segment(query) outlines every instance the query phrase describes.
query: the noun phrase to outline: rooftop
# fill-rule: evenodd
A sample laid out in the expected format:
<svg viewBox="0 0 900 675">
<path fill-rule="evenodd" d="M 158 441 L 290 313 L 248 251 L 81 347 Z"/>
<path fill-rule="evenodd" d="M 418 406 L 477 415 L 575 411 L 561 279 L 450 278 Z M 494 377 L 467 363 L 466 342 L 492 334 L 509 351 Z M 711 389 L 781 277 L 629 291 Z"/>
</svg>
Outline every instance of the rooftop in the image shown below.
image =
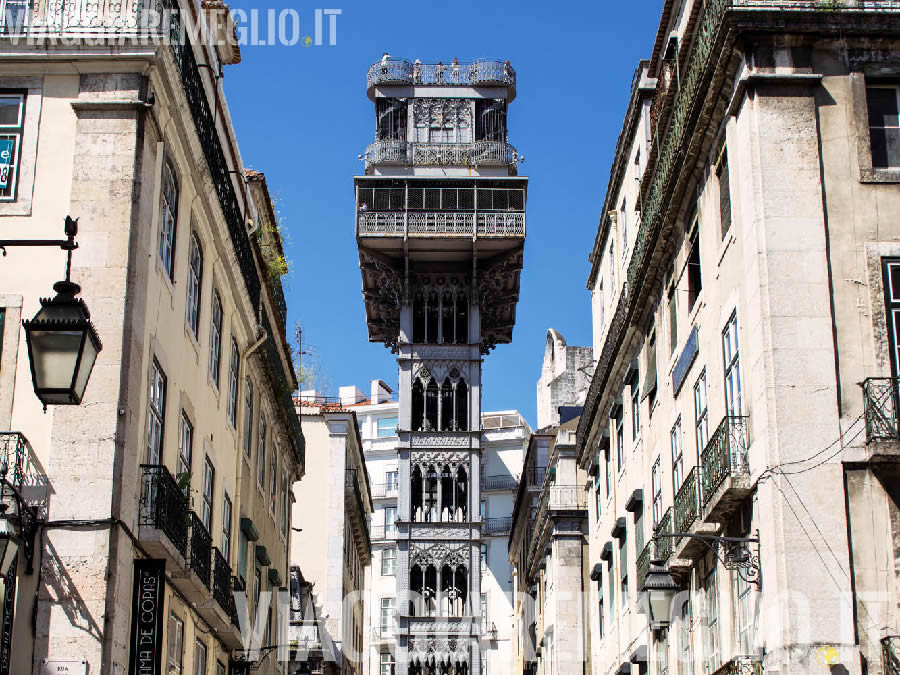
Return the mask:
<svg viewBox="0 0 900 675">
<path fill-rule="evenodd" d="M 447 62 L 425 63 L 417 59 L 413 61 L 385 54 L 381 59 L 370 66 L 367 73 L 367 89 L 370 99 L 375 100 L 375 88 L 381 86 L 458 86 L 481 87 L 505 87 L 507 91 L 507 100 L 512 101 L 516 96 L 516 74 L 509 61 L 494 59 L 480 59 L 469 62 L 460 62 L 456 57 Z"/>
</svg>

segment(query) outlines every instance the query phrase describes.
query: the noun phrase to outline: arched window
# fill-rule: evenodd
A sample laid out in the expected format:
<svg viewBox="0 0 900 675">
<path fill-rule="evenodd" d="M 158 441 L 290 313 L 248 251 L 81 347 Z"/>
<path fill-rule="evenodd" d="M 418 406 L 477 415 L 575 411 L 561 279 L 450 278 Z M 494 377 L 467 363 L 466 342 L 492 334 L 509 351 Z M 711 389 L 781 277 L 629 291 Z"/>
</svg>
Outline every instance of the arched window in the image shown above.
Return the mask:
<svg viewBox="0 0 900 675">
<path fill-rule="evenodd" d="M 438 586 L 437 571 L 434 565 L 428 565 L 425 570 L 424 575 L 424 588 L 422 593 L 424 604 L 423 616 L 437 616 L 437 602 L 436 593 Z"/>
<path fill-rule="evenodd" d="M 459 430 L 468 430 L 468 388 L 464 379 L 461 378 L 456 385 L 455 396 L 455 403 L 456 413 L 455 417 L 456 427 Z"/>
<path fill-rule="evenodd" d="M 453 386 L 448 376 L 444 381 L 441 387 L 441 431 L 455 430 L 454 419 L 454 411 Z"/>
<path fill-rule="evenodd" d="M 424 431 L 438 430 L 438 386 L 434 378 L 430 378 L 426 386 L 425 399 L 425 424 L 422 426 Z"/>
<path fill-rule="evenodd" d="M 458 613 L 453 616 L 463 616 L 466 612 L 468 596 L 468 575 L 466 567 L 461 565 L 456 568 L 455 575 L 455 588 L 458 595 L 457 602 Z"/>
<path fill-rule="evenodd" d="M 441 616 L 452 617 L 459 616 L 456 612 L 455 602 L 457 594 L 454 584 L 454 573 L 452 568 L 448 565 L 444 565 L 441 569 Z"/>
<path fill-rule="evenodd" d="M 454 482 L 450 467 L 445 466 L 442 471 L 441 475 L 440 514 L 440 519 L 443 523 L 452 521 L 454 513 Z"/>
<path fill-rule="evenodd" d="M 417 464 L 412 470 L 411 485 L 411 506 L 412 520 L 415 522 L 422 522 L 424 519 L 423 508 L 423 494 L 422 473 L 420 468 Z"/>
<path fill-rule="evenodd" d="M 412 389 L 411 410 L 411 428 L 414 432 L 422 430 L 424 419 L 424 387 L 421 380 L 416 378 L 413 383 Z"/>
<path fill-rule="evenodd" d="M 409 602 L 409 611 L 411 616 L 418 616 L 422 615 L 422 605 L 424 589 L 424 577 L 422 569 L 419 565 L 413 565 L 410 571 L 410 589 L 413 594 Z"/>
<path fill-rule="evenodd" d="M 454 520 L 463 522 L 467 520 L 468 512 L 468 476 L 465 468 L 461 467 L 457 470 L 455 492 L 455 503 L 456 507 Z"/>
<path fill-rule="evenodd" d="M 445 290 L 442 296 L 441 311 L 441 343 L 450 343 L 455 342 L 454 335 L 454 300 L 453 295 L 449 290 Z"/>
<path fill-rule="evenodd" d="M 431 343 L 437 343 L 439 338 L 439 297 L 436 291 L 431 291 L 428 295 L 428 299 L 426 307 L 426 342 Z"/>
<path fill-rule="evenodd" d="M 468 299 L 467 295 L 464 291 L 460 291 L 457 295 L 456 300 L 455 323 L 455 343 L 462 344 L 468 343 Z"/>
<path fill-rule="evenodd" d="M 438 508 L 438 475 L 435 467 L 432 465 L 427 468 L 424 485 L 423 512 L 424 510 L 425 521 L 430 522 L 435 522 L 439 519 Z"/>
<path fill-rule="evenodd" d="M 211 318 L 209 368 L 209 376 L 218 390 L 220 381 L 223 314 L 222 304 L 219 295 L 217 291 L 213 291 Z"/>
<path fill-rule="evenodd" d="M 189 254 L 189 264 L 187 290 L 186 320 L 194 338 L 199 338 L 199 312 L 201 293 L 203 258 L 201 245 L 195 232 L 192 233 Z"/>
<path fill-rule="evenodd" d="M 425 342 L 426 330 L 426 318 L 425 299 L 422 291 L 417 291 L 413 298 L 413 343 L 421 343 Z"/>
</svg>

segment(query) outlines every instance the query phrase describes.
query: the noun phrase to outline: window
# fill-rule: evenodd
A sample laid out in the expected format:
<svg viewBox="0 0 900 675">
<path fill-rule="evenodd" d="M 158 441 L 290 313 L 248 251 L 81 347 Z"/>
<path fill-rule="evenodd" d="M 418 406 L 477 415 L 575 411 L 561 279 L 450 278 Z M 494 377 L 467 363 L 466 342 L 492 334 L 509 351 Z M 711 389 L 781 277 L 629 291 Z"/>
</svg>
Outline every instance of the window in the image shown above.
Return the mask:
<svg viewBox="0 0 900 675">
<path fill-rule="evenodd" d="M 226 492 L 223 499 L 222 535 L 222 541 L 221 552 L 226 561 L 230 563 L 231 543 L 232 533 L 231 535 L 232 519 L 232 501 Z"/>
<path fill-rule="evenodd" d="M 723 332 L 723 352 L 725 368 L 725 378 L 726 414 L 730 416 L 742 416 L 742 405 L 737 326 L 735 312 L 729 320 Z"/>
<path fill-rule="evenodd" d="M 659 675 L 668 675 L 668 650 L 667 629 L 663 629 L 658 632 L 658 636 L 654 641 L 654 656 L 656 663 L 656 673 Z"/>
<path fill-rule="evenodd" d="M 380 666 L 379 675 L 395 675 L 395 670 L 396 664 L 393 655 L 389 652 L 382 652 L 380 655 Z"/>
<path fill-rule="evenodd" d="M 682 605 L 679 618 L 680 639 L 679 640 L 680 655 L 679 664 L 679 672 L 683 675 L 690 675 L 692 672 L 691 642 L 690 609 L 690 601 L 686 600 Z"/>
<path fill-rule="evenodd" d="M 701 373 L 694 387 L 695 432 L 698 453 L 702 453 L 706 447 L 708 440 L 708 412 L 706 372 L 705 368 Z"/>
<path fill-rule="evenodd" d="M 606 304 L 604 287 L 602 282 L 600 282 L 598 290 L 598 297 L 599 299 L 597 307 L 598 325 L 601 333 L 605 327 L 605 304 Z"/>
<path fill-rule="evenodd" d="M 386 507 L 384 511 L 385 537 L 391 537 L 395 536 L 396 532 L 394 524 L 397 518 L 397 507 Z"/>
<path fill-rule="evenodd" d="M 670 355 L 674 353 L 678 343 L 677 308 L 677 301 L 676 284 L 674 280 L 674 270 L 670 268 L 667 294 L 668 300 L 668 323 L 670 343 Z"/>
<path fill-rule="evenodd" d="M 614 419 L 615 421 L 615 436 L 617 456 L 617 468 L 619 472 L 624 470 L 625 451 L 624 436 L 624 417 L 621 405 L 619 405 Z"/>
<path fill-rule="evenodd" d="M 214 467 L 209 457 L 207 456 L 204 463 L 203 478 L 203 486 L 201 510 L 201 520 L 208 533 L 211 532 L 213 501 L 213 496 L 215 473 Z"/>
<path fill-rule="evenodd" d="M 176 478 L 182 485 L 186 495 L 189 491 L 189 485 L 192 463 L 192 449 L 193 427 L 186 413 L 182 411 L 180 423 L 179 446 L 179 453 L 177 461 Z"/>
<path fill-rule="evenodd" d="M 602 640 L 604 636 L 605 619 L 604 614 L 605 610 L 604 605 L 603 588 L 602 575 L 597 584 L 598 596 L 598 637 Z"/>
<path fill-rule="evenodd" d="M 161 464 L 166 398 L 166 376 L 155 358 L 152 363 L 150 375 L 150 388 L 148 418 L 148 442 L 147 463 L 153 465 Z"/>
<path fill-rule="evenodd" d="M 614 253 L 614 242 L 611 240 L 609 248 L 609 269 L 610 285 L 612 296 L 615 297 L 616 281 L 616 263 Z"/>
<path fill-rule="evenodd" d="M 194 672 L 193 675 L 205 675 L 207 664 L 207 649 L 204 643 L 198 639 L 195 644 Z"/>
<path fill-rule="evenodd" d="M 652 414 L 656 399 L 657 387 L 657 363 L 656 332 L 655 319 L 654 323 L 649 330 L 647 340 L 645 384 L 643 390 L 642 396 L 648 399 L 648 409 L 650 416 Z"/>
<path fill-rule="evenodd" d="M 236 429 L 236 424 L 238 401 L 238 385 L 240 358 L 236 340 L 232 337 L 231 342 L 230 369 L 229 370 L 229 391 L 227 409 L 228 420 L 232 427 Z"/>
<path fill-rule="evenodd" d="M 238 573 L 238 575 L 245 583 L 247 578 L 248 554 L 248 549 L 249 543 L 243 530 L 239 530 Z"/>
<path fill-rule="evenodd" d="M 621 601 L 623 609 L 628 606 L 628 573 L 627 550 L 627 537 L 624 533 L 619 543 L 621 588 Z"/>
<path fill-rule="evenodd" d="M 245 384 L 245 404 L 243 420 L 243 442 L 245 455 L 249 461 L 252 451 L 252 430 L 253 408 L 253 386 L 251 380 L 247 378 Z"/>
<path fill-rule="evenodd" d="M 630 385 L 631 401 L 632 440 L 635 441 L 640 437 L 640 397 L 639 378 L 636 372 Z"/>
<path fill-rule="evenodd" d="M 610 557 L 609 563 L 607 569 L 607 574 L 609 593 L 610 626 L 614 624 L 616 619 L 615 598 L 615 577 L 612 557 Z"/>
<path fill-rule="evenodd" d="M 599 451 L 594 460 L 597 471 L 593 482 L 595 502 L 595 515 L 596 513 L 595 523 L 599 524 L 602 512 L 602 496 L 600 486 L 600 469 L 599 465 L 600 461 L 600 454 Z"/>
<path fill-rule="evenodd" d="M 266 462 L 266 450 L 267 422 L 265 414 L 261 412 L 259 420 L 257 453 L 257 477 L 258 485 L 261 490 L 265 490 Z"/>
<path fill-rule="evenodd" d="M 654 529 L 658 527 L 662 517 L 661 473 L 661 457 L 657 456 L 652 467 L 651 476 L 652 502 L 652 509 L 653 525 Z"/>
<path fill-rule="evenodd" d="M 385 474 L 385 486 L 386 490 L 391 491 L 397 490 L 399 486 L 398 471 L 387 471 Z"/>
<path fill-rule="evenodd" d="M 183 667 L 183 648 L 184 626 L 182 620 L 173 613 L 169 615 L 168 624 L 168 628 L 167 632 L 168 636 L 167 659 L 168 673 L 178 674 L 182 673 Z"/>
<path fill-rule="evenodd" d="M 389 418 L 382 418 L 377 420 L 377 438 L 391 437 L 396 435 L 396 429 L 398 425 L 398 417 L 391 417 Z"/>
<path fill-rule="evenodd" d="M 483 593 L 480 596 L 480 606 L 482 626 L 483 631 L 487 631 L 487 621 L 488 611 L 487 594 Z"/>
<path fill-rule="evenodd" d="M 671 431 L 672 472 L 673 486 L 673 491 L 676 495 L 683 482 L 684 471 L 683 456 L 683 449 L 681 435 L 681 420 L 679 417 Z"/>
<path fill-rule="evenodd" d="M 255 603 L 255 608 L 258 608 L 261 594 L 262 580 L 262 574 L 261 569 L 258 565 L 255 567 L 254 578 L 255 587 L 254 591 Z"/>
<path fill-rule="evenodd" d="M 643 551 L 645 543 L 643 523 L 643 503 L 639 501 L 637 509 L 634 514 L 635 547 L 636 556 L 640 554 Z M 640 589 L 636 589 L 638 592 Z"/>
<path fill-rule="evenodd" d="M 705 674 L 710 675 L 718 669 L 721 664 L 718 618 L 718 597 L 715 566 L 712 568 L 703 580 L 703 587 L 705 603 L 704 621 L 705 647 L 704 652 L 705 658 L 704 662 Z"/>
<path fill-rule="evenodd" d="M 754 608 L 752 588 L 750 583 L 741 578 L 737 570 L 733 574 L 732 588 L 734 589 L 737 620 L 736 624 L 740 654 L 751 654 L 755 648 L 755 626 L 756 620 Z"/>
<path fill-rule="evenodd" d="M 159 257 L 163 267 L 170 280 L 174 280 L 174 257 L 179 188 L 173 165 L 170 160 L 166 159 L 163 166 L 162 181 L 162 201 L 160 213 Z"/>
<path fill-rule="evenodd" d="M 203 260 L 202 255 L 202 249 L 196 233 L 191 234 L 187 290 L 186 320 L 193 336 L 197 338 L 199 334 L 199 310 L 200 304 Z"/>
<path fill-rule="evenodd" d="M 25 94 L 5 93 L 0 95 L 0 201 L 15 201 L 17 192 L 18 172 L 24 123 Z M 16 19 L 21 21 L 27 8 L 20 0 L 14 2 L 7 0 L 4 7 L 6 24 L 12 19 L 11 12 L 22 12 L 23 16 Z"/>
<path fill-rule="evenodd" d="M 270 511 L 274 516 L 277 500 L 277 488 L 278 484 L 277 473 L 277 448 L 273 447 L 273 451 L 271 455 L 269 483 L 270 499 Z"/>
<path fill-rule="evenodd" d="M 730 193 L 729 170 L 727 147 L 723 149 L 716 167 L 716 174 L 718 183 L 719 193 L 720 235 L 723 240 L 730 229 L 732 218 Z"/>
<path fill-rule="evenodd" d="M 380 628 L 382 633 L 389 633 L 393 632 L 393 627 L 395 612 L 395 598 L 382 598 L 381 601 Z"/>
<path fill-rule="evenodd" d="M 226 675 L 226 668 L 224 664 L 220 661 L 216 661 L 216 675 Z"/>
<path fill-rule="evenodd" d="M 486 543 L 482 543 L 480 547 L 481 568 L 482 574 L 487 567 L 487 547 Z"/>
<path fill-rule="evenodd" d="M 612 491 L 611 490 L 613 468 L 611 465 L 611 450 L 607 447 L 605 454 L 605 486 L 606 488 L 605 495 L 608 499 Z"/>
<path fill-rule="evenodd" d="M 213 294 L 211 318 L 210 341 L 209 374 L 216 388 L 219 388 L 220 379 L 221 349 L 223 317 L 223 313 L 221 301 L 218 293 L 214 290 Z"/>
<path fill-rule="evenodd" d="M 392 576 L 396 574 L 397 558 L 397 550 L 394 548 L 387 548 L 382 551 L 381 568 L 381 576 Z"/>
<path fill-rule="evenodd" d="M 695 229 L 693 238 L 691 240 L 690 249 L 687 262 L 688 302 L 688 314 L 692 311 L 702 289 L 702 283 L 701 266 L 699 244 L 699 238 Z M 697 222 L 696 217 L 694 222 L 696 227 Z"/>
<path fill-rule="evenodd" d="M 289 515 L 288 502 L 289 504 L 288 493 L 288 480 L 287 475 L 283 470 L 282 475 L 281 507 L 280 521 L 281 525 L 281 533 L 283 536 L 287 534 L 287 530 Z"/>
<path fill-rule="evenodd" d="M 621 251 L 622 258 L 625 258 L 629 243 L 628 236 L 627 202 L 624 197 L 621 206 L 621 232 L 622 236 Z"/>
<path fill-rule="evenodd" d="M 894 85 L 882 85 L 880 86 L 869 86 L 866 91 L 872 162 L 873 168 L 887 168 L 900 167 L 900 105 L 898 105 L 898 87 Z"/>
</svg>

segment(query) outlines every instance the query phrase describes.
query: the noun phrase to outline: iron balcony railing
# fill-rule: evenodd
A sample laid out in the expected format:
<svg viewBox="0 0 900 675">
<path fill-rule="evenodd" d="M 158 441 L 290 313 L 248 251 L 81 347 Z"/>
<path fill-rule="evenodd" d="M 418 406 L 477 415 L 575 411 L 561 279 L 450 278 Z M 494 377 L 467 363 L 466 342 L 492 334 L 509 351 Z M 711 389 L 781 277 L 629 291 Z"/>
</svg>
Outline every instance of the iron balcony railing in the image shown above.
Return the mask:
<svg viewBox="0 0 900 675">
<path fill-rule="evenodd" d="M 523 477 L 526 482 L 527 487 L 532 488 L 540 488 L 543 484 L 545 480 L 547 471 L 547 467 L 529 467 L 524 472 Z"/>
<path fill-rule="evenodd" d="M 761 659 L 756 656 L 736 656 L 712 673 L 715 675 L 763 675 L 763 667 Z"/>
<path fill-rule="evenodd" d="M 675 497 L 673 517 L 674 525 L 674 533 L 689 533 L 699 514 L 700 504 L 698 497 L 698 472 L 696 466 L 688 474 Z"/>
<path fill-rule="evenodd" d="M 636 563 L 637 581 L 636 587 L 638 592 L 643 592 L 644 583 L 648 574 L 651 558 L 651 548 L 654 542 L 648 542 L 638 556 Z"/>
<path fill-rule="evenodd" d="M 655 540 L 656 544 L 656 558 L 664 561 L 668 559 L 672 552 L 674 539 L 670 537 L 661 537 Z M 672 518 L 673 510 L 671 506 L 664 514 L 654 530 L 654 534 L 672 534 Z"/>
<path fill-rule="evenodd" d="M 211 582 L 212 538 L 207 529 L 196 514 L 192 511 L 190 515 L 191 528 L 190 541 L 190 567 L 197 575 L 206 587 L 210 588 Z"/>
<path fill-rule="evenodd" d="M 510 64 L 497 60 L 480 60 L 469 63 L 428 63 L 414 62 L 404 59 L 393 59 L 389 58 L 371 65 L 367 73 L 367 89 L 375 86 L 393 84 L 450 86 L 467 85 L 474 86 L 497 85 L 516 88 L 516 73 Z"/>
<path fill-rule="evenodd" d="M 496 166 L 517 167 L 519 155 L 515 147 L 505 142 L 484 140 L 467 143 L 431 143 L 409 142 L 385 140 L 372 143 L 367 148 L 365 154 L 365 163 L 367 169 L 374 165 L 428 166 L 455 166 L 459 167 L 482 166 Z"/>
<path fill-rule="evenodd" d="M 900 418 L 898 418 L 900 395 L 900 378 L 868 378 L 862 384 L 864 395 L 864 410 L 866 425 L 867 442 L 900 440 Z"/>
<path fill-rule="evenodd" d="M 22 487 L 27 475 L 31 470 L 29 459 L 27 438 L 21 432 L 0 432 L 0 462 L 6 463 L 7 471 L 7 480 L 18 489 Z"/>
<path fill-rule="evenodd" d="M 306 649 L 319 643 L 319 634 L 318 625 L 314 623 L 305 623 L 303 624 L 292 624 L 289 628 L 289 634 L 290 646 L 295 649 Z"/>
<path fill-rule="evenodd" d="M 511 515 L 506 517 L 488 518 L 483 521 L 482 530 L 482 534 L 487 535 L 498 535 L 507 534 L 510 532 L 512 524 L 512 519 Z"/>
<path fill-rule="evenodd" d="M 186 556 L 190 520 L 187 500 L 183 492 L 165 466 L 161 465 L 141 465 L 142 479 L 140 506 L 140 525 L 160 529 L 182 555 Z"/>
<path fill-rule="evenodd" d="M 702 475 L 702 503 L 707 504 L 726 478 L 740 476 L 749 476 L 748 450 L 749 444 L 749 418 L 745 416 L 726 416 L 713 434 L 701 455 Z"/>
<path fill-rule="evenodd" d="M 373 498 L 397 498 L 399 491 L 399 485 L 396 483 L 380 483 L 370 485 Z"/>
<path fill-rule="evenodd" d="M 25 35 L 34 37 L 61 36 L 72 38 L 101 35 L 130 36 L 161 39 L 165 32 L 165 25 L 162 20 L 164 5 L 156 0 L 129 0 L 119 3 L 91 3 L 74 0 L 62 0 L 54 3 L 49 0 L 32 0 L 21 5 L 7 5 L 0 20 L 0 33 L 7 35 Z"/>
<path fill-rule="evenodd" d="M 838 11 L 861 12 L 900 11 L 900 0 L 731 0 L 733 7 L 737 9 L 753 9 L 795 11 Z"/>
<path fill-rule="evenodd" d="M 359 211 L 358 216 L 358 235 L 363 236 L 433 236 L 470 236 L 474 234 L 485 237 L 501 236 L 505 237 L 510 236 L 520 237 L 525 235 L 525 214 L 520 212 L 426 211 Z"/>
<path fill-rule="evenodd" d="M 213 576 L 212 595 L 222 609 L 230 618 L 234 611 L 234 604 L 232 592 L 232 571 L 226 559 L 218 548 L 213 548 Z"/>
<path fill-rule="evenodd" d="M 881 639 L 882 651 L 882 670 L 885 675 L 900 675 L 900 636 L 895 635 L 893 636 L 886 636 Z"/>
<path fill-rule="evenodd" d="M 483 491 L 502 490 L 514 490 L 518 485 L 518 481 L 515 477 L 508 475 L 496 475 L 494 476 L 483 476 L 481 479 L 481 488 Z"/>
</svg>

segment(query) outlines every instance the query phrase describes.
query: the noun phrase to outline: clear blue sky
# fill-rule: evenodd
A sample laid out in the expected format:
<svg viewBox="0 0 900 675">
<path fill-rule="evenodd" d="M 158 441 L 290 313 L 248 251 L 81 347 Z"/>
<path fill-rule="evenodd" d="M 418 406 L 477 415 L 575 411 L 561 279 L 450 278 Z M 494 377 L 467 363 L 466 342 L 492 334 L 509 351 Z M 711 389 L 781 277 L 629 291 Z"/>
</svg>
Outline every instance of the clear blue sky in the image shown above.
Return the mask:
<svg viewBox="0 0 900 675">
<path fill-rule="evenodd" d="M 334 4 L 272 5 L 278 11 L 292 6 L 300 16 L 300 35 L 313 35 L 315 7 L 338 7 L 344 12 L 337 19 L 337 46 L 326 45 L 318 46 L 243 46 L 241 65 L 227 67 L 224 84 L 245 165 L 264 172 L 288 237 L 287 257 L 292 269 L 285 282 L 290 328 L 299 320 L 304 330 L 304 348 L 313 352 L 327 389 L 335 395 L 340 385 L 355 384 L 368 393 L 368 381 L 377 377 L 396 387 L 397 360 L 383 345 L 368 343 L 354 230 L 353 176 L 364 171 L 357 157 L 374 138 L 374 108 L 365 93 L 365 70 L 386 51 L 397 57 L 447 62 L 455 56 L 465 62 L 479 57 L 509 59 L 518 73 L 518 96 L 509 113 L 510 142 L 527 158 L 519 173 L 530 177 L 524 269 L 513 344 L 499 346 L 484 362 L 482 410 L 519 408 L 533 426 L 536 420 L 535 384 L 540 372 L 546 329 L 553 326 L 575 345 L 591 344 L 590 301 L 585 285 L 589 267 L 587 260 L 601 213 L 613 153 L 625 110 L 632 75 L 639 59 L 649 57 L 663 1 L 538 3 L 533 1 L 369 2 L 343 0 Z M 232 1 L 232 9 L 250 7 Z"/>
</svg>

